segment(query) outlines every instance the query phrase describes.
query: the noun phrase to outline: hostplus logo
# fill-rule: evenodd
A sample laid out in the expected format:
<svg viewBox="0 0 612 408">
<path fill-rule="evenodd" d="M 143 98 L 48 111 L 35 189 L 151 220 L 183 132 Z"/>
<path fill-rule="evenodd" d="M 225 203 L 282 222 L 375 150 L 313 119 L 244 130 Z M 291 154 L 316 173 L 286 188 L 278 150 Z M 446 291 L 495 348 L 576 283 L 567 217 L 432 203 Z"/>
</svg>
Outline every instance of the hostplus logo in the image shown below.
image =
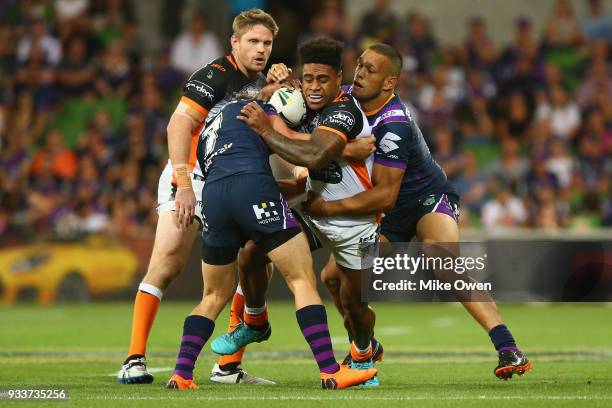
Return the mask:
<svg viewBox="0 0 612 408">
<path fill-rule="evenodd" d="M 253 205 L 253 210 L 258 220 L 258 224 L 265 224 L 276 221 L 280 221 L 280 217 L 278 213 L 275 208 L 275 202 L 265 202 L 258 205 Z"/>
</svg>

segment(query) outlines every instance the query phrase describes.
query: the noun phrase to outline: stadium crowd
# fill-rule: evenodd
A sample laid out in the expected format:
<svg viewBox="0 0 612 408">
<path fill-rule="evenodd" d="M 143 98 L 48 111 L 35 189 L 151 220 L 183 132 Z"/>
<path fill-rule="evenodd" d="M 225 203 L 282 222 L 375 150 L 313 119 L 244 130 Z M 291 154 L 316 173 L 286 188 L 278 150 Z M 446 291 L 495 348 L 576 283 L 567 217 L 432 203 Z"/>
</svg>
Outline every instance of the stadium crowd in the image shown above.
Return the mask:
<svg viewBox="0 0 612 408">
<path fill-rule="evenodd" d="M 394 45 L 404 57 L 404 69 L 398 92 L 416 119 L 437 159 L 461 194 L 461 228 L 539 228 L 551 231 L 565 228 L 583 230 L 612 227 L 612 16 L 599 0 L 588 0 L 588 14 L 578 19 L 567 0 L 556 0 L 542 32 L 536 32 L 529 17 L 517 17 L 513 41 L 498 46 L 488 35 L 487 21 L 477 15 L 466 22 L 465 39 L 459 44 L 440 44 L 427 17 L 415 12 L 402 17 L 392 10 L 388 0 L 380 0 L 360 19 L 353 21 L 347 16 L 342 0 L 322 0 L 300 30 L 292 30 L 283 41 L 283 21 L 302 19 L 298 8 L 283 8 L 283 2 L 268 1 L 281 29 L 275 57 L 293 64 L 297 43 L 314 36 L 329 36 L 345 42 L 344 80 L 351 81 L 355 60 L 364 46 L 381 41 Z M 228 50 L 229 44 L 207 28 L 205 11 L 192 17 L 182 32 L 166 34 L 165 44 L 154 53 L 148 52 L 129 0 L 9 0 L 0 2 L 0 234 L 2 242 L 82 232 L 104 232 L 124 237 L 152 237 L 156 222 L 157 180 L 167 159 L 166 124 L 175 105 L 183 82 L 190 72 Z"/>
</svg>

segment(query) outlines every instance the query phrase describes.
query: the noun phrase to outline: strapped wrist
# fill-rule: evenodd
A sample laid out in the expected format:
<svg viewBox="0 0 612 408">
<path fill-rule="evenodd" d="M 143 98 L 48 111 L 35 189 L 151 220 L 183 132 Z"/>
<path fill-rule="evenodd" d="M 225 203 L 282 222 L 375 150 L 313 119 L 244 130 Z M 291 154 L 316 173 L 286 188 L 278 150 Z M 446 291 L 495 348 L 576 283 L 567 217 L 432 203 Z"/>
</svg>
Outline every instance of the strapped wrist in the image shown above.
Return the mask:
<svg viewBox="0 0 612 408">
<path fill-rule="evenodd" d="M 191 179 L 188 170 L 187 164 L 176 164 L 178 165 L 173 165 L 174 173 L 177 184 L 177 188 L 180 189 L 192 188 Z"/>
</svg>

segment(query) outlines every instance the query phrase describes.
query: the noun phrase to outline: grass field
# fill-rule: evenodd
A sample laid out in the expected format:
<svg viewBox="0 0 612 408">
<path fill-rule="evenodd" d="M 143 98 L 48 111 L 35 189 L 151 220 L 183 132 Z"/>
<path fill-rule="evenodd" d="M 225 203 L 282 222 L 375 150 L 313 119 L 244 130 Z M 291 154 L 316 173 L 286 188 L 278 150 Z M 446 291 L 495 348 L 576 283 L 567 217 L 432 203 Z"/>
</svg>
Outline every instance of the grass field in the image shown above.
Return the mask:
<svg viewBox="0 0 612 408">
<path fill-rule="evenodd" d="M 129 338 L 131 303 L 100 303 L 74 306 L 64 305 L 47 308 L 30 305 L 0 308 L 0 388 L 46 388 L 67 389 L 70 401 L 58 403 L 62 406 L 94 407 L 107 406 L 152 407 L 179 406 L 183 407 L 200 406 L 282 407 L 293 406 L 375 407 L 382 406 L 454 406 L 612 406 L 612 308 L 608 305 L 584 304 L 566 305 L 501 305 L 501 310 L 519 345 L 533 361 L 534 369 L 525 376 L 505 382 L 496 379 L 491 373 L 497 359 L 487 336 L 472 320 L 462 308 L 452 304 L 374 304 L 378 315 L 377 336 L 385 346 L 385 359 L 378 367 L 381 380 L 380 388 L 327 391 L 319 389 L 318 372 L 295 321 L 292 304 L 272 302 L 269 306 L 274 335 L 268 342 L 254 345 L 247 351 L 244 368 L 253 373 L 277 381 L 277 386 L 211 385 L 207 377 L 215 358 L 207 345 L 197 365 L 195 375 L 200 388 L 196 391 L 176 391 L 163 388 L 174 364 L 183 320 L 193 304 L 164 302 L 151 336 L 148 354 L 150 367 L 155 371 L 156 379 L 152 385 L 120 386 L 113 375 L 124 358 Z M 328 308 L 337 357 L 342 358 L 347 348 L 340 321 L 335 310 Z M 215 335 L 225 330 L 227 314 L 222 314 Z M 36 404 L 20 401 L 16 406 L 23 407 Z"/>
</svg>

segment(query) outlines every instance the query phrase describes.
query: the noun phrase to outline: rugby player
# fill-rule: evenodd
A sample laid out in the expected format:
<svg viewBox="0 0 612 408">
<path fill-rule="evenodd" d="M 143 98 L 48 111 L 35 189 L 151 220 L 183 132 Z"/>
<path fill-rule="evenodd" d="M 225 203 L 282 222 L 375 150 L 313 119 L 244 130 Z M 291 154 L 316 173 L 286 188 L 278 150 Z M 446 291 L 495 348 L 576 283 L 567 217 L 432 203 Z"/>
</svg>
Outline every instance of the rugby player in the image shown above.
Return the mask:
<svg viewBox="0 0 612 408">
<path fill-rule="evenodd" d="M 313 216 L 333 217 L 342 216 L 357 216 L 385 212 L 381 225 L 381 238 L 393 242 L 408 242 L 416 235 L 417 239 L 426 244 L 456 243 L 460 240 L 457 222 L 459 214 L 459 197 L 443 171 L 432 157 L 421 132 L 408 111 L 394 91 L 402 66 L 401 56 L 391 47 L 385 44 L 377 44 L 368 48 L 359 58 L 350 92 L 361 104 L 376 137 L 376 149 L 372 177 L 373 187 L 351 197 L 339 200 L 330 200 L 323 196 L 311 196 L 304 209 Z M 511 378 L 514 373 L 522 374 L 531 368 L 531 363 L 518 348 L 510 331 L 503 323 L 495 303 L 487 292 L 477 294 L 478 301 L 469 301 L 459 298 L 466 309 L 487 332 L 499 356 L 499 362 L 493 373 L 503 379 Z M 342 271 L 331 260 L 322 273 L 322 278 L 337 303 L 342 300 Z"/>
<path fill-rule="evenodd" d="M 195 149 L 199 134 L 206 121 L 220 111 L 222 107 L 239 96 L 255 97 L 259 93 L 270 94 L 278 84 L 289 77 L 290 71 L 282 64 L 275 64 L 269 69 L 267 78 L 261 73 L 266 66 L 278 28 L 273 17 L 259 9 L 252 9 L 239 14 L 233 21 L 231 41 L 232 53 L 213 61 L 194 73 L 186 82 L 181 99 L 170 119 L 168 126 L 168 143 L 170 158 L 159 180 L 158 201 L 157 209 L 159 216 L 154 244 L 147 272 L 138 288 L 135 300 L 130 345 L 127 358 L 118 374 L 118 383 L 123 384 L 151 383 L 154 377 L 147 371 L 145 355 L 148 337 L 164 292 L 170 283 L 186 265 L 199 225 L 193 222 L 194 217 L 201 222 L 202 201 L 196 201 L 196 193 L 199 197 L 203 186 L 203 175 L 197 162 Z M 245 382 L 271 382 L 251 376 L 236 366 L 221 374 L 239 376 Z M 238 292 L 236 302 L 243 302 Z"/>
<path fill-rule="evenodd" d="M 340 389 L 363 383 L 376 375 L 376 369 L 356 370 L 338 364 L 333 353 L 325 309 L 319 296 L 307 241 L 274 179 L 269 163 L 270 150 L 264 141 L 241 120 L 248 121 L 251 116 L 261 112 L 265 121 L 284 133 L 290 131 L 269 104 L 254 102 L 245 110 L 246 100 L 228 104 L 216 115 L 203 133 L 198 146 L 198 161 L 204 174 L 205 184 L 202 192 L 203 204 L 202 214 L 203 226 L 202 268 L 204 284 L 203 299 L 185 320 L 180 348 L 174 372 L 167 384 L 168 389 L 197 389 L 192 374 L 199 354 L 213 332 L 216 319 L 233 293 L 236 281 L 235 267 L 239 250 L 248 240 L 252 240 L 276 266 L 283 276 L 295 299 L 296 317 L 303 335 L 310 347 L 319 368 L 321 385 L 326 389 Z M 331 130 L 317 129 L 308 139 L 299 144 L 305 154 L 306 163 L 313 168 L 321 168 L 331 161 L 341 157 L 345 143 L 339 135 Z M 260 342 L 269 339 L 271 331 L 265 307 L 256 313 L 245 313 L 243 325 L 230 333 L 239 344 L 229 354 L 254 341 Z M 218 351 L 213 343 L 213 351 Z"/>
<path fill-rule="evenodd" d="M 371 342 L 375 320 L 374 312 L 361 299 L 361 271 L 371 266 L 363 263 L 361 253 L 366 247 L 376 244 L 378 225 L 376 215 L 361 214 L 353 217 L 305 217 L 307 223 L 322 243 L 331 248 L 334 258 L 340 269 L 343 282 L 341 301 L 350 335 L 353 340 L 351 367 L 362 369 L 373 368 L 373 348 Z M 322 38 L 309 41 L 301 45 L 298 50 L 301 59 L 303 94 L 309 109 L 306 131 L 314 136 L 323 133 L 335 141 L 335 149 L 343 149 L 346 144 L 371 134 L 367 119 L 353 98 L 343 93 L 340 87 L 342 78 L 341 65 L 342 44 L 333 40 Z M 316 192 L 328 200 L 337 200 L 357 194 L 371 188 L 370 173 L 373 158 L 355 161 L 339 157 L 329 161 L 325 169 L 316 169 L 312 164 L 313 156 L 321 154 L 311 142 L 286 137 L 271 128 L 260 107 L 255 104 L 248 104 L 244 109 L 248 124 L 264 139 L 271 149 L 288 162 L 309 168 L 308 190 Z M 233 352 L 242 341 L 238 338 L 251 329 L 246 321 L 234 331 L 214 340 L 212 344 L 213 351 L 224 353 Z M 379 384 L 377 376 L 365 385 L 374 386 Z"/>
</svg>

